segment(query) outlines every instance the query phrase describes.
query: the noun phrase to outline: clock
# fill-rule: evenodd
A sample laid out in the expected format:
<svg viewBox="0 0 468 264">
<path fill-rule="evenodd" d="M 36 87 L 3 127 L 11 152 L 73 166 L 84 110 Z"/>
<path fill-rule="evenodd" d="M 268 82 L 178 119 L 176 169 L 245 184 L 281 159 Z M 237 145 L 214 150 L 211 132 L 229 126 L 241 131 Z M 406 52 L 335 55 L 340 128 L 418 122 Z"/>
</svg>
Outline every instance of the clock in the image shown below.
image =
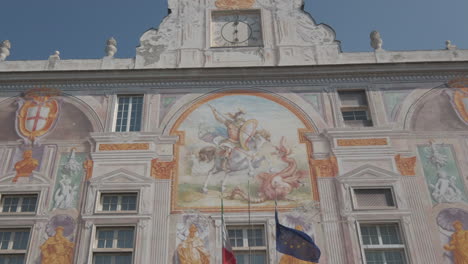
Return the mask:
<svg viewBox="0 0 468 264">
<path fill-rule="evenodd" d="M 212 13 L 211 28 L 211 47 L 239 47 L 262 46 L 263 42 L 261 20 L 260 12 L 255 10 L 251 11 L 218 11 Z"/>
</svg>

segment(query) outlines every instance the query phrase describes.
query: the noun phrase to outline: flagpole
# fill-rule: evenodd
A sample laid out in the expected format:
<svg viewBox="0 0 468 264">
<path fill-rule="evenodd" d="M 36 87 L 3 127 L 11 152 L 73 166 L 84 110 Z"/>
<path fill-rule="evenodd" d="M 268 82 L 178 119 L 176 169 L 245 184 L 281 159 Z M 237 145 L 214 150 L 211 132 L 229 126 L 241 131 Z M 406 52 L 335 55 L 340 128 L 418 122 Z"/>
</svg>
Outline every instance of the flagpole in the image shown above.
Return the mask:
<svg viewBox="0 0 468 264">
<path fill-rule="evenodd" d="M 277 201 L 276 188 L 275 190 L 275 222 L 276 222 L 277 206 Z M 275 252 L 276 262 L 279 263 L 278 252 L 276 249 Z M 276 236 L 275 234 L 275 240 L 279 239 Z M 276 235 L 276 231 L 275 229 L 275 233 Z M 276 224 L 275 227 L 276 229 Z M 276 241 L 275 242 L 276 245 Z"/>
<path fill-rule="evenodd" d="M 223 262 L 223 250 L 224 244 L 223 246 L 224 240 L 224 227 L 225 229 L 224 222 L 224 211 L 223 198 L 223 194 L 221 191 L 221 219 L 222 223 L 221 228 L 221 262 Z"/>
<path fill-rule="evenodd" d="M 248 223 L 250 232 L 252 233 L 251 219 L 251 215 L 250 208 L 251 210 L 250 187 L 250 179 L 248 179 Z M 252 263 L 251 249 L 251 245 L 250 240 L 248 244 L 249 250 L 249 264 Z M 247 236 L 247 241 L 249 237 L 248 238 L 248 233 Z"/>
</svg>

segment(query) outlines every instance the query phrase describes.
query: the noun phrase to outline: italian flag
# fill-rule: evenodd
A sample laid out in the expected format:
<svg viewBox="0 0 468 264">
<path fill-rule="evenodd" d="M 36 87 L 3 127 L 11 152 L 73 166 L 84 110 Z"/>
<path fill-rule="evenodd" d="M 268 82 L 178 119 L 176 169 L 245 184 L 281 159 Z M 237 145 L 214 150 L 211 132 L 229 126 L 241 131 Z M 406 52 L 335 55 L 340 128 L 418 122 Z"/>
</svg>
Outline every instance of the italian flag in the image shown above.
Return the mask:
<svg viewBox="0 0 468 264">
<path fill-rule="evenodd" d="M 223 198 L 221 193 L 221 209 L 222 231 L 222 264 L 237 264 L 237 262 L 231 246 L 226 227 L 224 220 L 224 213 Z"/>
</svg>

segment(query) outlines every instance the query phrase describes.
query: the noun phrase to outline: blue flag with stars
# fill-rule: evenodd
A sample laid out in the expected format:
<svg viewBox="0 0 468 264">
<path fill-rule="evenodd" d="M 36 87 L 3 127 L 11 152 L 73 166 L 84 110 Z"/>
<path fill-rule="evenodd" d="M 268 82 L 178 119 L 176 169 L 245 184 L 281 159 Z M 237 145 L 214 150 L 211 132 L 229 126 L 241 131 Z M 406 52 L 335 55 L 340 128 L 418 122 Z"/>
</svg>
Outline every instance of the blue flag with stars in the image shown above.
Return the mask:
<svg viewBox="0 0 468 264">
<path fill-rule="evenodd" d="M 276 250 L 284 254 L 289 255 L 298 259 L 310 262 L 314 262 L 318 263 L 320 258 L 321 252 L 310 236 L 303 232 L 295 229 L 289 228 L 280 224 L 278 218 L 278 213 L 279 212 L 275 211 L 276 229 Z"/>
</svg>

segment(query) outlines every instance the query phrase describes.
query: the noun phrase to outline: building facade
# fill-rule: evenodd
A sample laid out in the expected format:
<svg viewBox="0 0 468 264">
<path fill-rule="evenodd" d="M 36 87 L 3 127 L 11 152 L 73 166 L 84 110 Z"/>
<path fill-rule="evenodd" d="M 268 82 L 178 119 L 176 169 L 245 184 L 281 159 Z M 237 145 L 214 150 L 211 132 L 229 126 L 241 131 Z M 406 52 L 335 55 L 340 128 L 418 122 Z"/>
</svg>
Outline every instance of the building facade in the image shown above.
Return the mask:
<svg viewBox="0 0 468 264">
<path fill-rule="evenodd" d="M 375 52 L 343 53 L 331 27 L 315 22 L 303 9 L 303 1 L 253 0 L 169 0 L 170 13 L 157 28 L 143 33 L 135 58 L 123 59 L 114 58 L 118 46 L 114 38 L 107 41 L 105 58 L 92 60 L 61 60 L 58 51 L 46 61 L 8 61 L 11 43 L 3 41 L 0 50 L 0 263 L 56 264 L 84 263 L 221 263 L 223 230 L 222 205 L 227 232 L 239 263 L 292 263 L 276 251 L 274 210 L 277 202 L 281 224 L 301 228 L 313 238 L 322 251 L 320 263 L 333 264 L 362 263 L 408 263 L 459 264 L 468 263 L 468 72 L 468 50 L 457 49 L 448 42 L 446 50 L 418 51 L 385 51 L 379 32 L 372 32 L 370 41 Z"/>
</svg>

